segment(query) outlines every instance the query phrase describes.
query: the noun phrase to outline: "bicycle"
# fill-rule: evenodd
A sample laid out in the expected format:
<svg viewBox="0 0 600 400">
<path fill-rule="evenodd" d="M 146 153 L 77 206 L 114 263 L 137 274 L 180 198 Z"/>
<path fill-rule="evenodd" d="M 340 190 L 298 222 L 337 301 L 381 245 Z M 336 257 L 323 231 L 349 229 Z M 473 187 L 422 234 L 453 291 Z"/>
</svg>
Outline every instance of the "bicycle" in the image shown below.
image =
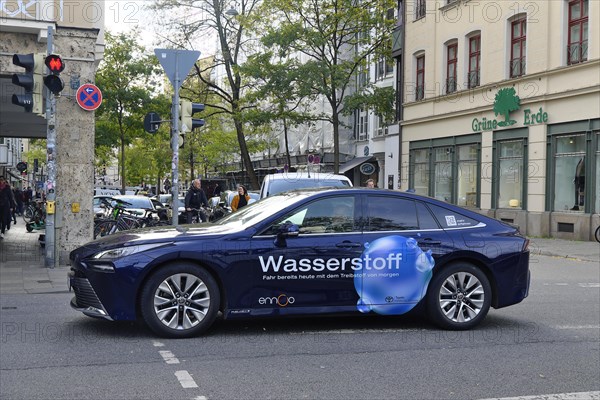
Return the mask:
<svg viewBox="0 0 600 400">
<path fill-rule="evenodd" d="M 600 243 L 600 225 L 596 228 L 595 233 L 595 240 Z"/>
</svg>

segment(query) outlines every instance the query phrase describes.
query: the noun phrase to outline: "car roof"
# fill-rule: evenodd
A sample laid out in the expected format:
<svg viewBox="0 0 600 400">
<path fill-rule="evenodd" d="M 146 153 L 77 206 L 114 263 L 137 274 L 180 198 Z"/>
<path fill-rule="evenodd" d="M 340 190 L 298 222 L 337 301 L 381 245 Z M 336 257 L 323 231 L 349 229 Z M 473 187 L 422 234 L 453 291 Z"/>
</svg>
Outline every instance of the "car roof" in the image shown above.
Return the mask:
<svg viewBox="0 0 600 400">
<path fill-rule="evenodd" d="M 336 179 L 340 178 L 346 180 L 350 180 L 347 176 L 340 174 L 316 172 L 311 173 L 305 172 L 286 172 L 282 173 L 278 173 L 265 175 L 265 180 L 270 180 L 289 179 L 293 180 L 296 179 L 313 179 L 317 180 L 326 179 Z"/>
</svg>

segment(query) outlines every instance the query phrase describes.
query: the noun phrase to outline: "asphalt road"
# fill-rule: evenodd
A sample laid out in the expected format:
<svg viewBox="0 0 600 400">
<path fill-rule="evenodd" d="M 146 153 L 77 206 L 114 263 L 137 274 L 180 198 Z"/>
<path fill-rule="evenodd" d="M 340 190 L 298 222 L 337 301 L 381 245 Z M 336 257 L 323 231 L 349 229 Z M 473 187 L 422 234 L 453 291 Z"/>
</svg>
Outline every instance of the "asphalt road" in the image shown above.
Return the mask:
<svg viewBox="0 0 600 400">
<path fill-rule="evenodd" d="M 237 322 L 219 321 L 206 336 L 183 340 L 168 340 L 155 337 L 143 326 L 127 323 L 113 323 L 89 318 L 72 311 L 68 305 L 71 293 L 0 295 L 0 399 L 381 399 L 474 399 L 545 395 L 584 392 L 579 398 L 595 398 L 600 387 L 600 267 L 597 263 L 538 256 L 532 258 L 532 284 L 529 297 L 519 305 L 491 311 L 483 325 L 476 330 L 465 332 L 440 331 L 423 319 L 415 317 L 312 318 Z"/>
</svg>

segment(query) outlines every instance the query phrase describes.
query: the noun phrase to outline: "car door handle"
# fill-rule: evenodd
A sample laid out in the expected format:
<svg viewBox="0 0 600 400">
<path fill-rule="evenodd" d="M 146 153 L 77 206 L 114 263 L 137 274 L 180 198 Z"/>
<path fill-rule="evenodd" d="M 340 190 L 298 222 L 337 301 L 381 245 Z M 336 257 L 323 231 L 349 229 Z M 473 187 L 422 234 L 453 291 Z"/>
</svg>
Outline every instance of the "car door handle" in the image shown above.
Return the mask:
<svg viewBox="0 0 600 400">
<path fill-rule="evenodd" d="M 336 247 L 341 248 L 357 248 L 362 247 L 362 243 L 358 243 L 346 241 L 336 244 Z"/>
<path fill-rule="evenodd" d="M 418 241 L 418 243 L 421 247 L 422 246 L 441 245 L 441 241 L 439 240 L 427 239 L 423 239 Z"/>
</svg>

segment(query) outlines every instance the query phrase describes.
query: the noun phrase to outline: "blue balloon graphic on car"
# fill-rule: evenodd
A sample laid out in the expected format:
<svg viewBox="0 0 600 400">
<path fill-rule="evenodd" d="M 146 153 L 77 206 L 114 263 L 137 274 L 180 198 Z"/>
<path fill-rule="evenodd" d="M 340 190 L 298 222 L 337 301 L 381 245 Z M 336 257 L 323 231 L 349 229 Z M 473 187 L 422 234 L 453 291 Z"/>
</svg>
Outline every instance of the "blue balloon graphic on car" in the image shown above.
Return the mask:
<svg viewBox="0 0 600 400">
<path fill-rule="evenodd" d="M 356 307 L 360 312 L 367 313 L 371 311 L 385 315 L 396 315 L 403 314 L 411 310 L 425 295 L 432 276 L 432 270 L 435 263 L 430 250 L 423 252 L 414 238 L 393 235 L 377 239 L 369 244 L 365 244 L 365 249 L 361 257 L 363 267 L 361 271 L 354 276 L 354 283 L 359 299 Z"/>
</svg>

